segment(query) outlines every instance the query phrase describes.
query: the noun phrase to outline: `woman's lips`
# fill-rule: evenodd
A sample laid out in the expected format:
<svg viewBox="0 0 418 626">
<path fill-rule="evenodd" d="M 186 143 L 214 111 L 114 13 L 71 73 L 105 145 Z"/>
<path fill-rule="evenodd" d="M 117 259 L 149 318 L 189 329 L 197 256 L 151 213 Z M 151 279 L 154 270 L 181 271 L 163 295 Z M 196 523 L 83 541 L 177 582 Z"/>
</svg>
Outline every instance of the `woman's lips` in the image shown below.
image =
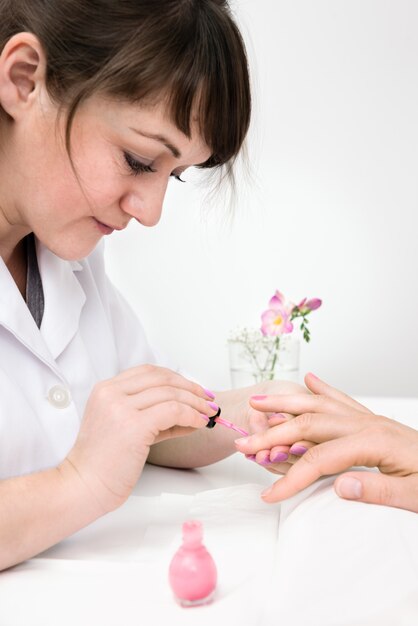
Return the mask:
<svg viewBox="0 0 418 626">
<path fill-rule="evenodd" d="M 112 234 L 114 231 L 114 229 L 99 221 L 95 218 L 94 219 L 99 229 L 103 234 L 108 235 Z"/>
</svg>

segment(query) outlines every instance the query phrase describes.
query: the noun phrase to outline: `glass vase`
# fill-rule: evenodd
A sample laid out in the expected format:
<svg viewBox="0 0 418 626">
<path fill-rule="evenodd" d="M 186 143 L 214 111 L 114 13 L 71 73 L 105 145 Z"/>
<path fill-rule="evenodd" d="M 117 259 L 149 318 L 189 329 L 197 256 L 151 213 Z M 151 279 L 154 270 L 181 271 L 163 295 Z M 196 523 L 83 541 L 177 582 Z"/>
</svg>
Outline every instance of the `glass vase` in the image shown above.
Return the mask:
<svg viewBox="0 0 418 626">
<path fill-rule="evenodd" d="M 299 366 L 300 342 L 298 338 L 289 334 L 276 337 L 264 336 L 258 331 L 245 331 L 240 333 L 240 337 L 228 339 L 228 348 L 231 382 L 232 388 L 238 388 L 269 380 L 290 380 L 294 382 L 299 382 Z"/>
</svg>

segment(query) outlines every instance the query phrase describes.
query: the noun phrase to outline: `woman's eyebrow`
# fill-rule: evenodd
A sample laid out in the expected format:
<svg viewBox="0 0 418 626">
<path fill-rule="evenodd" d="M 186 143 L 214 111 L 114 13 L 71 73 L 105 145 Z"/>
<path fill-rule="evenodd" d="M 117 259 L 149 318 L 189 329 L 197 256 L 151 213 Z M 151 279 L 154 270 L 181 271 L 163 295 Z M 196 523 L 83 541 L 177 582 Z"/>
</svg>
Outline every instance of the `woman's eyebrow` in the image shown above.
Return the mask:
<svg viewBox="0 0 418 626">
<path fill-rule="evenodd" d="M 180 158 L 181 154 L 180 150 L 173 145 L 167 138 L 159 134 L 155 134 L 147 133 L 141 130 L 130 127 L 129 128 L 133 131 L 142 136 L 148 138 L 158 141 L 164 145 L 165 147 L 169 149 L 175 158 Z"/>
</svg>

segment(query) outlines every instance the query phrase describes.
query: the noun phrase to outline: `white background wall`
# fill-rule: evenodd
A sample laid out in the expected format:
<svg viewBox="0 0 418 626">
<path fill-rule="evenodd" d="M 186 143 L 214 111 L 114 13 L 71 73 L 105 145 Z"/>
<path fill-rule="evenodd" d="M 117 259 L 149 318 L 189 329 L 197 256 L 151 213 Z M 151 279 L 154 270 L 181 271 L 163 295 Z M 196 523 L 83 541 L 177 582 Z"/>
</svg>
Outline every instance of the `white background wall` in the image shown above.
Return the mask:
<svg viewBox="0 0 418 626">
<path fill-rule="evenodd" d="M 221 197 L 209 207 L 203 184 L 170 182 L 162 220 L 158 226 L 149 230 L 135 224 L 107 240 L 107 263 L 110 276 L 138 312 L 152 342 L 204 385 L 216 389 L 229 387 L 226 337 L 237 324 L 259 325 L 259 316 L 277 287 L 296 302 L 304 296 L 323 298 L 323 307 L 311 316 L 312 342 L 302 346 L 302 371 L 313 371 L 349 393 L 369 395 L 418 395 L 417 199 L 418 145 L 418 3 L 414 0 L 236 0 L 232 3 L 247 42 L 254 85 L 254 117 L 249 143 L 252 177 L 240 172 L 235 217 L 229 225 Z"/>
</svg>

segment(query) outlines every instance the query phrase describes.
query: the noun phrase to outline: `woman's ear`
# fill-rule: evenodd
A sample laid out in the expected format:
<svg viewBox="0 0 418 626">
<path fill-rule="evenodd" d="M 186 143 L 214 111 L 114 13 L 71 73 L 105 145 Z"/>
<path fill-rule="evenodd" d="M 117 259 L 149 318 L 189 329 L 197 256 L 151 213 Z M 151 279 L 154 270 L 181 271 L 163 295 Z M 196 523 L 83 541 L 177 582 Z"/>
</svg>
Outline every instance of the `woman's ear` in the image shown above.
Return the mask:
<svg viewBox="0 0 418 626">
<path fill-rule="evenodd" d="M 37 89 L 45 84 L 46 68 L 46 59 L 40 43 L 36 36 L 30 33 L 23 32 L 15 35 L 8 41 L 0 56 L 0 105 L 10 117 L 16 120 L 29 108 L 36 99 Z"/>
</svg>

